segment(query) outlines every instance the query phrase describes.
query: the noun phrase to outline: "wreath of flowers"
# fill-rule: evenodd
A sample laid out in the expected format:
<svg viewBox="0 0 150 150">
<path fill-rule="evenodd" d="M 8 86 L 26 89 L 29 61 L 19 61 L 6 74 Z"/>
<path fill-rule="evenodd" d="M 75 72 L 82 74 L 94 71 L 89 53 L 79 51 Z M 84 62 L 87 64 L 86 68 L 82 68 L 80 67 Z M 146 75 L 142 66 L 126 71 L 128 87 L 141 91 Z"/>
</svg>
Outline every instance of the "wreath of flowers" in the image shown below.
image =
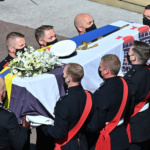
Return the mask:
<svg viewBox="0 0 150 150">
<path fill-rule="evenodd" d="M 35 49 L 31 46 L 26 47 L 28 48 L 24 48 L 24 53 L 20 51 L 18 52 L 17 53 L 17 57 L 12 60 L 9 65 L 10 69 L 10 75 L 17 75 L 19 77 L 34 77 L 38 75 L 39 74 L 45 73 L 49 71 L 51 71 L 58 66 L 61 66 L 62 64 L 58 57 L 54 56 L 53 53 L 47 50 L 43 51 L 40 51 Z"/>
</svg>

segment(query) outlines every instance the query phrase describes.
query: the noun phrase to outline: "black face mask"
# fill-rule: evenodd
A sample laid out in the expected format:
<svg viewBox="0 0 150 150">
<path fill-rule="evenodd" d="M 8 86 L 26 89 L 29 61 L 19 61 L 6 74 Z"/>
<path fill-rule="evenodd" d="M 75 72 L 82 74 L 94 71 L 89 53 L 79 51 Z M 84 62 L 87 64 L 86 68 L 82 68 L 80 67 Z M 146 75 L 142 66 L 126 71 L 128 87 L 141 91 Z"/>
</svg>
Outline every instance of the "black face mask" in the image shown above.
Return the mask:
<svg viewBox="0 0 150 150">
<path fill-rule="evenodd" d="M 146 18 L 148 17 L 144 17 L 143 20 L 143 24 L 146 25 L 150 26 L 150 20 L 148 19 Z"/>
<path fill-rule="evenodd" d="M 21 49 L 16 49 L 16 54 L 15 52 L 16 56 L 18 51 L 19 53 L 19 51 L 23 53 L 25 52 L 24 48 L 28 48 L 25 46 Z"/>
<path fill-rule="evenodd" d="M 127 54 L 127 60 L 129 64 L 131 64 L 130 57 L 128 53 Z"/>
<path fill-rule="evenodd" d="M 54 41 L 50 42 L 46 42 L 46 46 L 52 45 L 58 42 L 58 40 L 56 38 Z"/>
<path fill-rule="evenodd" d="M 102 78 L 103 79 L 101 72 L 98 67 L 98 73 L 101 79 Z"/>
<path fill-rule="evenodd" d="M 65 83 L 65 78 L 63 76 L 63 85 L 65 90 L 65 94 L 67 92 L 68 88 L 68 86 L 66 82 Z"/>
<path fill-rule="evenodd" d="M 96 25 L 93 23 L 91 26 L 91 27 L 85 29 L 86 31 L 87 32 L 97 29 Z"/>
</svg>

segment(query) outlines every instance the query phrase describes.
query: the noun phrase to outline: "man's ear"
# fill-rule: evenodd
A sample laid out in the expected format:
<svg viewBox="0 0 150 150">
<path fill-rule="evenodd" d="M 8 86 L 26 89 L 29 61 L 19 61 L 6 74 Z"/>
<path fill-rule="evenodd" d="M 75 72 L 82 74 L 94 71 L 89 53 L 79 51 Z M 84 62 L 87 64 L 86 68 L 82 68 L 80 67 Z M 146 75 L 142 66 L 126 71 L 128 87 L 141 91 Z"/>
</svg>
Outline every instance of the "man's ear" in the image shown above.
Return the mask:
<svg viewBox="0 0 150 150">
<path fill-rule="evenodd" d="M 111 71 L 107 68 L 104 70 L 105 74 L 107 74 Z"/>
<path fill-rule="evenodd" d="M 69 75 L 67 78 L 67 79 L 68 84 L 71 80 L 72 82 L 72 79 Z"/>
<path fill-rule="evenodd" d="M 77 26 L 77 30 L 80 32 L 83 32 L 83 28 L 84 27 L 80 26 L 78 28 Z"/>
<path fill-rule="evenodd" d="M 134 54 L 132 57 L 132 61 L 136 61 L 138 59 Z"/>
<path fill-rule="evenodd" d="M 8 46 L 8 50 L 12 53 L 16 52 L 15 51 L 15 50 L 12 46 Z"/>
<path fill-rule="evenodd" d="M 40 45 L 44 45 L 44 41 L 40 38 L 38 41 Z"/>
</svg>

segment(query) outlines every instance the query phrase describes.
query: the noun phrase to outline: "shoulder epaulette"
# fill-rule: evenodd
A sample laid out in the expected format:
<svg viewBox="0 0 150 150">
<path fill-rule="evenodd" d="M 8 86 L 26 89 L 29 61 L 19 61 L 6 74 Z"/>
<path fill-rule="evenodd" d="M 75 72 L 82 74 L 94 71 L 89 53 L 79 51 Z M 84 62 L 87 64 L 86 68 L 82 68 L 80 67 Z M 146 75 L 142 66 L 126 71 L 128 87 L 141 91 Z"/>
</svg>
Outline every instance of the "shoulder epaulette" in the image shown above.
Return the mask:
<svg viewBox="0 0 150 150">
<path fill-rule="evenodd" d="M 3 109 L 9 112 L 10 112 L 12 111 L 8 109 L 4 106 L 1 106 Z"/>
<path fill-rule="evenodd" d="M 68 96 L 66 95 L 65 95 L 61 97 L 60 96 L 59 100 L 62 100 Z"/>
<path fill-rule="evenodd" d="M 135 69 L 131 69 L 130 74 L 129 72 L 128 77 L 131 77 L 135 74 L 136 70 Z"/>
</svg>

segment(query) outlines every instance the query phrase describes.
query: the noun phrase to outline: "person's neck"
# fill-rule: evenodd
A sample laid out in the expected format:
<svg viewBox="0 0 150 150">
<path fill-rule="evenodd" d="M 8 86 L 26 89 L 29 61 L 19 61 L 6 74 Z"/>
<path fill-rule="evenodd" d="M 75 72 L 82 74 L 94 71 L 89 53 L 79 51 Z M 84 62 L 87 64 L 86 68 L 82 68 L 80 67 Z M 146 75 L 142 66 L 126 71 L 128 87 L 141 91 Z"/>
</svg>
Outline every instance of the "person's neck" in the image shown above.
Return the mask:
<svg viewBox="0 0 150 150">
<path fill-rule="evenodd" d="M 139 63 L 133 62 L 132 61 L 132 65 L 135 65 Z"/>
<path fill-rule="evenodd" d="M 40 44 L 40 48 L 43 48 L 45 46 L 41 45 Z"/>
<path fill-rule="evenodd" d="M 112 75 L 110 74 L 108 75 L 107 75 L 103 78 L 106 79 L 116 77 L 116 75 Z"/>
<path fill-rule="evenodd" d="M 81 35 L 85 33 L 81 31 L 80 33 L 79 31 L 79 35 Z"/>
<path fill-rule="evenodd" d="M 9 52 L 8 54 L 13 58 L 15 58 L 17 56 L 13 53 Z"/>
<path fill-rule="evenodd" d="M 140 61 L 139 63 L 137 59 L 133 61 L 131 61 L 131 64 L 135 65 L 140 64 Z"/>
<path fill-rule="evenodd" d="M 78 84 L 80 83 L 71 82 L 69 83 L 68 84 L 68 88 L 72 87 L 80 85 Z"/>
<path fill-rule="evenodd" d="M 45 45 L 39 44 L 40 46 L 40 48 L 43 48 L 47 46 Z"/>
</svg>

